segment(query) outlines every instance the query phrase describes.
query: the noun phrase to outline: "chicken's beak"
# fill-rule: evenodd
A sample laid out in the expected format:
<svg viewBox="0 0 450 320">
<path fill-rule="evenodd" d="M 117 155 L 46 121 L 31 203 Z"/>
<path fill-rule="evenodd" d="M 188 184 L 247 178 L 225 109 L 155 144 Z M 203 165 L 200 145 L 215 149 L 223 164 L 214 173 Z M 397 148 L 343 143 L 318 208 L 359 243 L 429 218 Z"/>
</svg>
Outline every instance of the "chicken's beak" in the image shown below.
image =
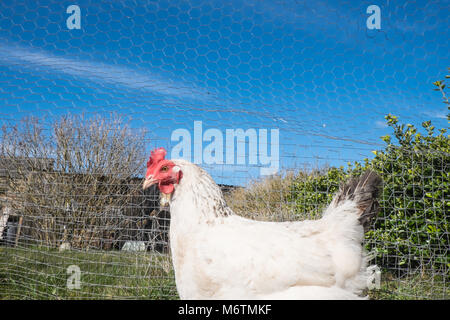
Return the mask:
<svg viewBox="0 0 450 320">
<path fill-rule="evenodd" d="M 147 189 L 149 187 L 158 182 L 158 180 L 153 178 L 153 176 L 148 176 L 145 180 L 143 184 L 143 190 Z"/>
</svg>

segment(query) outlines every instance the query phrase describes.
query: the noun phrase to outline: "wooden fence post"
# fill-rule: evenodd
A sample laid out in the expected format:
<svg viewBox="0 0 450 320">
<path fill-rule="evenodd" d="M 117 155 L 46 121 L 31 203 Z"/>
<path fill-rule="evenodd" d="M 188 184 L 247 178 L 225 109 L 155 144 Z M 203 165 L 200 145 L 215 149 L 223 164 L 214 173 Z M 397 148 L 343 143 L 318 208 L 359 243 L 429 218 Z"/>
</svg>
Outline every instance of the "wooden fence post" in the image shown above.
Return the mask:
<svg viewBox="0 0 450 320">
<path fill-rule="evenodd" d="M 22 223 L 23 221 L 23 216 L 20 216 L 18 224 L 18 228 L 16 234 L 15 243 L 15 247 L 17 247 L 20 235 Z"/>
</svg>

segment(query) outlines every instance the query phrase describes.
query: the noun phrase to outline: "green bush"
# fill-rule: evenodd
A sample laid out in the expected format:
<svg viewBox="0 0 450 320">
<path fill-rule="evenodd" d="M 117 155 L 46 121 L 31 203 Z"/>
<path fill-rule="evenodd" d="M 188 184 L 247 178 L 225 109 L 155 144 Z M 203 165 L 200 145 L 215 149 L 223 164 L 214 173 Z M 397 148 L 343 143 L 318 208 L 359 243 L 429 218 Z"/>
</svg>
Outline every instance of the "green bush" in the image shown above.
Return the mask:
<svg viewBox="0 0 450 320">
<path fill-rule="evenodd" d="M 333 196 L 338 190 L 341 183 L 347 177 L 348 173 L 343 167 L 339 168 L 333 167 L 315 171 L 309 174 L 303 173 L 304 172 L 298 174 L 292 187 L 291 197 L 290 202 L 294 204 L 296 213 L 307 218 L 318 218 L 322 215 L 323 210 L 331 201 Z"/>
<path fill-rule="evenodd" d="M 427 133 L 423 135 L 411 124 L 399 124 L 397 116 L 387 115 L 386 119 L 389 126 L 393 128 L 397 144 L 392 143 L 390 135 L 381 138 L 386 144 L 385 150 L 375 152 L 375 158 L 365 162 L 364 167 L 370 167 L 380 173 L 384 182 L 383 193 L 381 199 L 381 211 L 374 227 L 367 235 L 372 247 L 384 255 L 384 260 L 387 266 L 401 268 L 402 264 L 412 269 L 417 266 L 448 269 L 450 263 L 448 251 L 449 247 L 449 224 L 447 212 L 449 208 L 449 190 L 450 141 L 445 129 L 441 129 L 437 135 L 430 121 L 421 124 Z"/>
</svg>

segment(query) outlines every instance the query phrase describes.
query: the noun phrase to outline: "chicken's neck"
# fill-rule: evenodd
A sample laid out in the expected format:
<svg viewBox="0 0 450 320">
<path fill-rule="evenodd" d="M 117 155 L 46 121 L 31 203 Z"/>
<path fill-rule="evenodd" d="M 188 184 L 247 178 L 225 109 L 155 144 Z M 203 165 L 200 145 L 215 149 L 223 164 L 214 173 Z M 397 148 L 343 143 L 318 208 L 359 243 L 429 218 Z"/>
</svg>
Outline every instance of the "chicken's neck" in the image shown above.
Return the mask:
<svg viewBox="0 0 450 320">
<path fill-rule="evenodd" d="M 192 223 L 196 224 L 204 222 L 211 223 L 221 218 L 229 216 L 234 214 L 232 210 L 227 206 L 220 188 L 206 172 L 199 168 L 195 168 L 199 170 L 192 176 L 186 175 L 177 187 L 170 202 L 171 219 L 171 223 L 176 222 L 190 224 Z"/>
</svg>

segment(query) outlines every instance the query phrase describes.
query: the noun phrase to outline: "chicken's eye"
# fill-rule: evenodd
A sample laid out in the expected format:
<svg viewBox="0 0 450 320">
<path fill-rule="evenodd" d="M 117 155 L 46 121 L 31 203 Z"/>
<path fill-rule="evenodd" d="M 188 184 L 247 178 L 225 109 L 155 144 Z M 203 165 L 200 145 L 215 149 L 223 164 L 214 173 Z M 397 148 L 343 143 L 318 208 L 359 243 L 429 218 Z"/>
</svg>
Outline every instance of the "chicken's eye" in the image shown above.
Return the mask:
<svg viewBox="0 0 450 320">
<path fill-rule="evenodd" d="M 168 167 L 166 166 L 165 166 L 161 168 L 161 172 L 167 172 L 168 171 Z"/>
</svg>

